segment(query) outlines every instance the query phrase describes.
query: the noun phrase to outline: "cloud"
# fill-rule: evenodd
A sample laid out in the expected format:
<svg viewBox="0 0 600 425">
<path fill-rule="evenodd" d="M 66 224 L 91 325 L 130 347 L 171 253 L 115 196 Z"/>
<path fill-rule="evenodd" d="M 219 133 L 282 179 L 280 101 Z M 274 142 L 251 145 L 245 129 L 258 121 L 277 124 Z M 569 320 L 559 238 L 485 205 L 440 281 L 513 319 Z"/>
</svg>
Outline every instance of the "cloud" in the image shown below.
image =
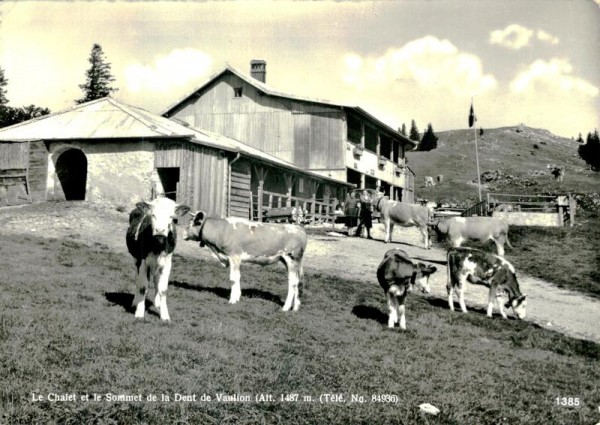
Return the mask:
<svg viewBox="0 0 600 425">
<path fill-rule="evenodd" d="M 558 91 L 585 95 L 591 97 L 596 97 L 599 93 L 599 88 L 582 79 L 571 75 L 573 68 L 569 61 L 562 59 L 554 58 L 549 61 L 541 60 L 537 60 L 531 64 L 527 69 L 519 73 L 510 83 L 510 90 L 515 93 L 537 92 L 546 90 L 555 92 Z"/>
<path fill-rule="evenodd" d="M 489 40 L 490 44 L 499 45 L 514 50 L 518 50 L 529 45 L 531 40 L 535 38 L 539 41 L 553 45 L 559 44 L 559 39 L 545 31 L 541 30 L 536 31 L 517 24 L 512 24 L 501 30 L 495 30 L 491 32 Z"/>
<path fill-rule="evenodd" d="M 490 33 L 489 43 L 495 44 L 515 50 L 520 49 L 528 45 L 530 40 L 534 36 L 534 31 L 517 24 L 512 24 L 501 30 L 495 30 Z"/>
<path fill-rule="evenodd" d="M 356 54 L 347 54 L 344 58 L 343 80 L 349 85 L 361 90 L 383 89 L 387 91 L 395 86 L 408 86 L 447 92 L 461 96 L 470 96 L 476 93 L 483 93 L 495 89 L 497 82 L 493 75 L 483 73 L 481 61 L 477 56 L 462 52 L 448 40 L 441 40 L 431 35 L 408 42 L 403 47 L 390 49 L 380 57 L 362 57 Z"/>
<path fill-rule="evenodd" d="M 125 68 L 124 73 L 126 84 L 126 90 L 133 93 L 137 93 L 146 91 L 164 93 L 183 87 L 188 86 L 191 81 L 206 77 L 206 76 L 212 65 L 212 58 L 203 52 L 199 50 L 191 48 L 173 49 L 169 54 L 157 57 L 152 64 L 131 64 Z"/>
<path fill-rule="evenodd" d="M 536 35 L 538 40 L 549 43 L 549 44 L 554 45 L 558 44 L 559 43 L 559 39 L 546 32 L 542 30 L 538 30 Z"/>
</svg>

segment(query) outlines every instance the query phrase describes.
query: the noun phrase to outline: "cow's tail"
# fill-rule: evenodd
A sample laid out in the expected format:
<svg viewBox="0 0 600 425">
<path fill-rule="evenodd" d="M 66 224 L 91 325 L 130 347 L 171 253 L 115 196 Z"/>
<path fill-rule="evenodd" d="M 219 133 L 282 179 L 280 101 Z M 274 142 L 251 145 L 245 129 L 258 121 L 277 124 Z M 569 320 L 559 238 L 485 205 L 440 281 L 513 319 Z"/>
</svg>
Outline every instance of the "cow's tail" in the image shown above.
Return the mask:
<svg viewBox="0 0 600 425">
<path fill-rule="evenodd" d="M 511 248 L 512 250 L 513 248 L 513 247 L 510 242 L 508 236 L 508 234 L 506 234 L 506 242 L 507 246 Z"/>
</svg>

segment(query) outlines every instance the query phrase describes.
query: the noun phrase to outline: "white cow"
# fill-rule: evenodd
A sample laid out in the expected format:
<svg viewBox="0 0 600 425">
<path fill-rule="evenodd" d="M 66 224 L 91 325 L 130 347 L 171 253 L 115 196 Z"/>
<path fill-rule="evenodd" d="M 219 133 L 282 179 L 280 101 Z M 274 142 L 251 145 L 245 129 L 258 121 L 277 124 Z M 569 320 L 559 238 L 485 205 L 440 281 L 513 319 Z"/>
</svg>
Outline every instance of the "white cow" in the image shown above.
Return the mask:
<svg viewBox="0 0 600 425">
<path fill-rule="evenodd" d="M 235 304 L 241 299 L 240 272 L 240 266 L 242 262 L 248 262 L 264 265 L 272 264 L 278 261 L 284 263 L 288 271 L 288 294 L 282 311 L 298 310 L 300 305 L 299 294 L 299 286 L 303 278 L 303 257 L 307 243 L 307 235 L 301 227 L 291 224 L 266 223 L 252 222 L 244 219 L 236 218 L 219 219 L 206 217 L 204 212 L 200 211 L 192 215 L 184 240 L 200 241 L 200 246 L 207 246 L 224 267 L 230 266 L 230 280 L 232 285 L 229 303 Z"/>
</svg>

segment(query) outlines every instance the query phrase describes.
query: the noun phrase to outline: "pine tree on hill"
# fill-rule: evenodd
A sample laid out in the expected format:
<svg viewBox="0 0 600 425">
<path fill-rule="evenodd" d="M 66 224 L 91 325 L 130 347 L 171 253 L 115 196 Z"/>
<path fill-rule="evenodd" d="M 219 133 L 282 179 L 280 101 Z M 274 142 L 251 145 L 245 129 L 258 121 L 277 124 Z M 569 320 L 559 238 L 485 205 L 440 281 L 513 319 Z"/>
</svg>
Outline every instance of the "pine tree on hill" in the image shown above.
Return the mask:
<svg viewBox="0 0 600 425">
<path fill-rule="evenodd" d="M 418 130 L 414 118 L 411 123 L 411 127 L 410 132 L 409 139 L 419 143 L 420 139 L 419 131 Z"/>
<path fill-rule="evenodd" d="M 588 133 L 587 139 L 585 144 L 579 146 L 578 151 L 580 157 L 587 163 L 591 166 L 592 170 L 596 171 L 600 171 L 600 137 L 597 130 L 595 130 L 594 133 Z"/>
<path fill-rule="evenodd" d="M 429 123 L 428 126 L 418 147 L 418 151 L 430 151 L 437 148 L 438 137 L 434 133 L 431 123 Z"/>
<path fill-rule="evenodd" d="M 111 64 L 106 61 L 102 48 L 99 44 L 94 44 L 90 56 L 88 60 L 91 64 L 90 68 L 86 71 L 86 83 L 78 86 L 85 92 L 84 97 L 75 101 L 78 104 L 108 96 L 117 89 L 111 87 L 111 83 L 115 80 L 111 73 Z"/>
</svg>

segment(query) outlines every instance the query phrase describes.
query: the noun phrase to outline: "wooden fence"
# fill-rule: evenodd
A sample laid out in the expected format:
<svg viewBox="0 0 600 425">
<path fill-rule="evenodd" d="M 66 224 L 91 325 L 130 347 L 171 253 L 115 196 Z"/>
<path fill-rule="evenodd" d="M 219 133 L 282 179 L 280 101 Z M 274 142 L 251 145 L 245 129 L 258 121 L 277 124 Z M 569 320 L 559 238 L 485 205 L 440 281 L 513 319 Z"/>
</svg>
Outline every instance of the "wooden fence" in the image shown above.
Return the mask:
<svg viewBox="0 0 600 425">
<path fill-rule="evenodd" d="M 571 193 L 560 195 L 525 195 L 509 194 L 487 193 L 488 213 L 497 216 L 502 215 L 518 221 L 516 224 L 531 225 L 550 225 L 563 226 L 568 221 L 571 227 L 575 224 L 576 205 L 575 201 Z M 555 217 L 555 220 L 550 220 L 548 223 L 544 224 L 550 216 Z"/>
<path fill-rule="evenodd" d="M 311 198 L 302 198 L 280 193 L 259 190 L 259 194 L 252 194 L 252 220 L 264 221 L 266 211 L 277 209 L 283 209 L 287 207 L 299 207 L 303 210 L 304 219 L 310 221 L 311 223 L 329 221 L 333 219 L 335 206 L 338 201 L 336 198 L 323 199 Z"/>
</svg>

